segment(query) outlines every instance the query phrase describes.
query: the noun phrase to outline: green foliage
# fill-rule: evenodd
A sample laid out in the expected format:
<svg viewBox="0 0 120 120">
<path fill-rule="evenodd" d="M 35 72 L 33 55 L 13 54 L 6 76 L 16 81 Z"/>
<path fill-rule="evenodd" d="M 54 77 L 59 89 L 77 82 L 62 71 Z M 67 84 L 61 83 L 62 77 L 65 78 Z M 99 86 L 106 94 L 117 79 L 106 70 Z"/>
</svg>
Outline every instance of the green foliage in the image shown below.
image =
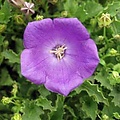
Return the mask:
<svg viewBox="0 0 120 120">
<path fill-rule="evenodd" d="M 20 9 L 13 6 L 9 4 L 7 0 L 0 0 L 0 120 L 16 120 L 20 119 L 25 120 L 120 120 L 120 56 L 120 0 L 59 0 L 32 0 L 35 4 L 35 14 L 26 17 L 25 14 L 20 11 Z M 92 76 L 86 80 L 85 80 L 83 84 L 73 91 L 66 97 L 51 92 L 47 90 L 44 86 L 40 85 L 35 85 L 29 82 L 21 75 L 20 66 L 20 54 L 24 48 L 22 39 L 25 27 L 31 21 L 38 20 L 38 15 L 40 19 L 46 18 L 65 17 L 76 17 L 85 25 L 88 30 L 90 34 L 92 39 L 96 42 L 99 54 L 100 59 L 100 63 Z M 109 15 L 110 24 L 106 26 L 99 26 L 99 20 L 103 13 Z"/>
</svg>

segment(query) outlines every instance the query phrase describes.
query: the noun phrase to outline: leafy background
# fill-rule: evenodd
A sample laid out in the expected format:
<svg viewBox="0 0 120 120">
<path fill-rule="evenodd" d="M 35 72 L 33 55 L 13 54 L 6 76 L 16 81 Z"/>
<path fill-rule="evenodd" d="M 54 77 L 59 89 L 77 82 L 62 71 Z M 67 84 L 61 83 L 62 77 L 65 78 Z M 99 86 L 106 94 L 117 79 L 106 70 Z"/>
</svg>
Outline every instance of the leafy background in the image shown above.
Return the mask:
<svg viewBox="0 0 120 120">
<path fill-rule="evenodd" d="M 10 4 L 5 0 L 0 0 L 0 120 L 120 120 L 120 1 L 118 0 L 54 0 L 31 0 L 35 5 L 35 14 L 30 16 L 26 20 L 26 16 L 21 11 Z M 50 92 L 43 87 L 42 85 L 38 86 L 33 84 L 28 81 L 21 75 L 20 70 L 20 54 L 23 49 L 23 33 L 26 26 L 28 22 L 44 18 L 54 18 L 56 17 L 76 17 L 85 25 L 94 41 L 96 42 L 98 48 L 100 59 L 100 63 L 96 70 L 94 74 L 80 86 L 69 94 L 67 97 Z M 112 21 L 110 25 L 104 27 L 100 27 L 99 24 L 100 23 L 99 19 L 104 12 L 110 14 Z"/>
</svg>

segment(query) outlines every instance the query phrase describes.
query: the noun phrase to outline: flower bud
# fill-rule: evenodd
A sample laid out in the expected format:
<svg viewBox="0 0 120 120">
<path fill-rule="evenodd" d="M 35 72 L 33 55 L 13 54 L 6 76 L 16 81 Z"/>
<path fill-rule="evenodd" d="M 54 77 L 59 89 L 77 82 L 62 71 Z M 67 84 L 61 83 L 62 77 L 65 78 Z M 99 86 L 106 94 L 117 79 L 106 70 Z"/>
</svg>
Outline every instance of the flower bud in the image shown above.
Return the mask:
<svg viewBox="0 0 120 120">
<path fill-rule="evenodd" d="M 2 100 L 1 100 L 4 105 L 6 105 L 10 103 L 11 103 L 11 99 L 8 97 L 3 96 Z"/>
<path fill-rule="evenodd" d="M 109 117 L 106 115 L 104 115 L 102 116 L 103 120 L 109 120 Z"/>
<path fill-rule="evenodd" d="M 98 40 L 102 41 L 104 38 L 103 36 L 98 36 Z"/>
<path fill-rule="evenodd" d="M 17 113 L 15 113 L 13 117 L 12 116 L 11 120 L 22 120 L 22 118 L 21 114 Z"/>
<path fill-rule="evenodd" d="M 18 90 L 18 87 L 16 83 L 15 85 L 14 83 L 13 88 L 11 92 L 15 97 Z"/>
<path fill-rule="evenodd" d="M 6 28 L 6 25 L 4 24 L 0 24 L 0 33 L 4 32 Z"/>
<path fill-rule="evenodd" d="M 68 12 L 66 11 L 62 11 L 61 14 L 62 17 L 67 17 L 68 16 Z"/>
<path fill-rule="evenodd" d="M 112 71 L 112 73 L 113 77 L 117 79 L 118 78 L 120 77 L 118 72 L 116 71 Z"/>
<path fill-rule="evenodd" d="M 106 14 L 108 13 L 104 14 L 104 12 L 100 18 L 99 17 L 98 23 L 100 27 L 106 27 L 110 25 L 112 21 L 110 17 L 110 14 Z"/>
<path fill-rule="evenodd" d="M 21 15 L 16 15 L 15 18 L 14 18 L 17 24 L 24 24 L 23 16 Z"/>
<path fill-rule="evenodd" d="M 116 55 L 117 52 L 118 51 L 112 48 L 110 51 L 111 56 L 112 55 Z"/>
<path fill-rule="evenodd" d="M 37 15 L 35 19 L 36 21 L 44 19 L 43 18 L 43 16 Z"/>
<path fill-rule="evenodd" d="M 120 39 L 120 35 L 118 34 L 113 37 L 116 39 Z"/>
</svg>

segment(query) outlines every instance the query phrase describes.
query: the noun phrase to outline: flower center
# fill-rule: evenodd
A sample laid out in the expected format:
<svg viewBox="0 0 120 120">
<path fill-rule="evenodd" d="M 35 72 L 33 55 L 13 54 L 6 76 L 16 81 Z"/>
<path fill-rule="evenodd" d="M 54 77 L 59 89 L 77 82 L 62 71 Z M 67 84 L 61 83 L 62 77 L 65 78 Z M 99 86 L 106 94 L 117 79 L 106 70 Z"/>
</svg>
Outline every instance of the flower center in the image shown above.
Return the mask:
<svg viewBox="0 0 120 120">
<path fill-rule="evenodd" d="M 67 48 L 65 45 L 59 45 L 55 46 L 51 51 L 50 49 L 50 53 L 54 54 L 57 59 L 60 60 L 65 56 L 65 52 Z"/>
</svg>

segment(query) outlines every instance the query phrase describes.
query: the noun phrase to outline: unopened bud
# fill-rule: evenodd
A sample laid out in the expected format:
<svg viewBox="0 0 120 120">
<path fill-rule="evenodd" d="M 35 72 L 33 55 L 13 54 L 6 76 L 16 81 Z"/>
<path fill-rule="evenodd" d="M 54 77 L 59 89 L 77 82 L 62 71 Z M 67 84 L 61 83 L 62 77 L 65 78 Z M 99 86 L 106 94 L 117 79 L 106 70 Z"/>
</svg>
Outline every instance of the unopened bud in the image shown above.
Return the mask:
<svg viewBox="0 0 120 120">
<path fill-rule="evenodd" d="M 105 38 L 103 36 L 99 36 L 98 39 L 99 40 L 101 41 Z"/>
<path fill-rule="evenodd" d="M 112 21 L 110 17 L 110 14 L 106 14 L 108 13 L 104 14 L 104 12 L 100 18 L 99 17 L 98 23 L 100 27 L 105 27 L 110 25 Z"/>
<path fill-rule="evenodd" d="M 118 34 L 113 37 L 116 39 L 120 39 L 120 35 Z"/>
<path fill-rule="evenodd" d="M 109 117 L 107 115 L 103 115 L 102 119 L 103 117 L 103 120 L 109 120 Z"/>
<path fill-rule="evenodd" d="M 62 17 L 67 17 L 68 16 L 68 12 L 66 11 L 62 11 L 61 14 Z"/>
<path fill-rule="evenodd" d="M 36 21 L 44 19 L 43 18 L 43 16 L 37 15 L 35 19 Z"/>
<path fill-rule="evenodd" d="M 1 100 L 4 105 L 6 105 L 10 103 L 11 103 L 11 99 L 8 97 L 3 96 L 2 100 Z"/>
<path fill-rule="evenodd" d="M 0 24 L 0 33 L 4 32 L 6 28 L 6 25 L 4 24 Z"/>
<path fill-rule="evenodd" d="M 23 16 L 21 15 L 16 15 L 15 18 L 14 18 L 17 24 L 24 24 Z"/>
<path fill-rule="evenodd" d="M 15 97 L 18 90 L 18 87 L 16 83 L 15 85 L 14 83 L 13 88 L 11 92 Z"/>
<path fill-rule="evenodd" d="M 22 118 L 21 114 L 17 113 L 15 113 L 13 117 L 12 116 L 11 120 L 22 120 Z"/>
<path fill-rule="evenodd" d="M 117 50 L 116 50 L 112 48 L 110 51 L 111 56 L 112 55 L 116 55 L 117 54 Z"/>
</svg>

